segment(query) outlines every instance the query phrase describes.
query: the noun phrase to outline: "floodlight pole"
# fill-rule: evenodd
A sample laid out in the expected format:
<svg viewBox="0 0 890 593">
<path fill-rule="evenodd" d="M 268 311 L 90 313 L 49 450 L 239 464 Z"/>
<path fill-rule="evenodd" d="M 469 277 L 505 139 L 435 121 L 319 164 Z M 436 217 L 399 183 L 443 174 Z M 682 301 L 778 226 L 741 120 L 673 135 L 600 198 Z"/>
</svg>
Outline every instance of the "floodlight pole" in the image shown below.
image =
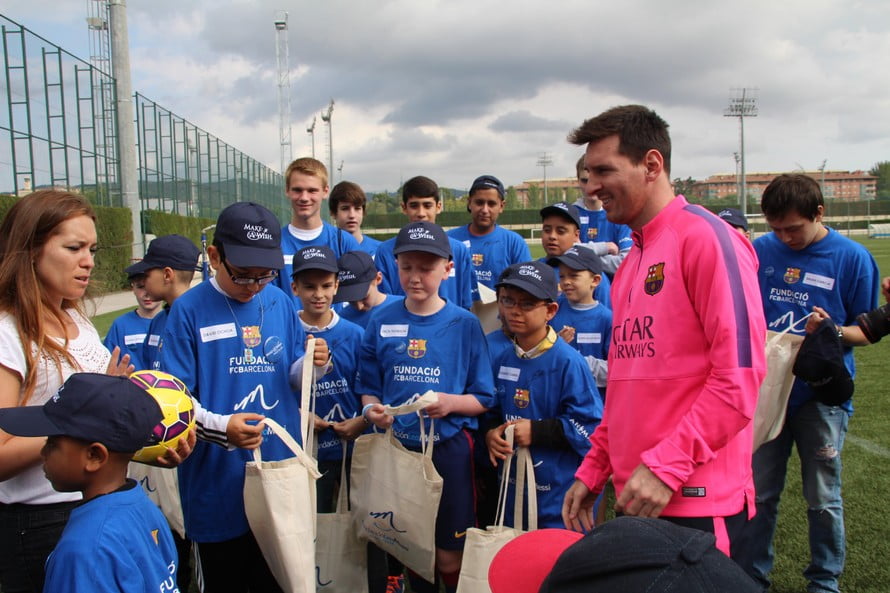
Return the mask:
<svg viewBox="0 0 890 593">
<path fill-rule="evenodd" d="M 739 197 L 741 210 L 747 216 L 746 174 L 745 167 L 744 126 L 744 117 L 757 117 L 756 94 L 757 88 L 741 88 L 739 89 L 730 89 L 733 94 L 730 98 L 730 102 L 728 108 L 724 111 L 724 116 L 729 117 L 738 117 L 739 121 L 740 137 L 740 149 L 739 153 L 740 161 L 740 181 L 741 193 Z"/>
<path fill-rule="evenodd" d="M 546 171 L 547 166 L 551 166 L 553 162 L 549 154 L 545 152 L 540 155 L 537 161 L 537 165 L 543 168 L 544 201 L 544 205 L 547 205 L 548 203 L 547 180 Z"/>
<path fill-rule="evenodd" d="M 316 116 L 313 116 L 312 124 L 308 127 L 306 131 L 310 135 L 311 139 L 311 154 L 314 159 L 316 155 L 315 146 L 315 136 Z"/>
</svg>

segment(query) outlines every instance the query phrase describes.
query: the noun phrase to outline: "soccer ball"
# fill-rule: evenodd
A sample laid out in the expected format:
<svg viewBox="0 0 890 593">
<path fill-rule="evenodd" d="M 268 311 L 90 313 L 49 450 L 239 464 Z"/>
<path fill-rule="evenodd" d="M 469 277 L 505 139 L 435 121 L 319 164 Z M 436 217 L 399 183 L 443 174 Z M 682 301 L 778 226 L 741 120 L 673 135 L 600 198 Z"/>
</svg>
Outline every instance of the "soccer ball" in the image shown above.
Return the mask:
<svg viewBox="0 0 890 593">
<path fill-rule="evenodd" d="M 131 381 L 152 395 L 161 407 L 163 418 L 155 427 L 145 446 L 133 455 L 132 460 L 143 463 L 154 464 L 159 456 L 163 456 L 168 447 L 175 449 L 179 440 L 186 437 L 195 425 L 194 407 L 190 393 L 182 381 L 170 374 L 155 370 L 134 371 L 129 377 Z"/>
</svg>

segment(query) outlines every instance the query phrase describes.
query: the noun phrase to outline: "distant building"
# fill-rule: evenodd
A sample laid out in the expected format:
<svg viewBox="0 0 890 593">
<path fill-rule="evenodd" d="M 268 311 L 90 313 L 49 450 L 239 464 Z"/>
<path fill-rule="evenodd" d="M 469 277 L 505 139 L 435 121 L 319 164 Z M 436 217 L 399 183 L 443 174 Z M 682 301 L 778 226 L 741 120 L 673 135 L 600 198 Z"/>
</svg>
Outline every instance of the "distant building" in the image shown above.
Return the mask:
<svg viewBox="0 0 890 593">
<path fill-rule="evenodd" d="M 863 171 L 809 171 L 804 173 L 822 184 L 823 196 L 827 199 L 854 201 L 875 199 L 877 178 Z M 737 176 L 733 174 L 712 175 L 704 180 L 694 184 L 692 195 L 702 200 L 721 199 L 738 194 Z M 765 188 L 774 178 L 783 173 L 752 173 L 746 175 L 746 192 L 750 199 L 759 200 Z"/>
<path fill-rule="evenodd" d="M 580 195 L 577 177 L 561 178 L 550 178 L 548 177 L 546 181 L 548 203 L 553 203 L 563 201 L 567 201 L 574 202 Z M 529 205 L 529 191 L 534 186 L 537 190 L 539 196 L 543 201 L 544 189 L 544 179 L 532 179 L 513 186 L 516 191 L 519 203 L 526 207 Z"/>
</svg>

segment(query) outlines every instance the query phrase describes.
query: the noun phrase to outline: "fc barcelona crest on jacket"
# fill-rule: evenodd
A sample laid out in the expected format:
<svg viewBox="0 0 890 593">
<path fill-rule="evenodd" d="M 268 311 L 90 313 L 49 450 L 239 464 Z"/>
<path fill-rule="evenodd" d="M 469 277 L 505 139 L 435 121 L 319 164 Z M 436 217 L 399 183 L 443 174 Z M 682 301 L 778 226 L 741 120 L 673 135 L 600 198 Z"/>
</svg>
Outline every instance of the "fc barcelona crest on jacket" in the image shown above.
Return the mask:
<svg viewBox="0 0 890 593">
<path fill-rule="evenodd" d="M 800 268 L 787 267 L 783 278 L 786 284 L 795 284 L 800 280 L 800 276 L 801 272 Z"/>
<path fill-rule="evenodd" d="M 517 408 L 524 409 L 529 405 L 530 397 L 529 391 L 524 389 L 516 388 L 514 395 L 514 403 Z"/>
<path fill-rule="evenodd" d="M 410 339 L 409 342 L 407 352 L 410 357 L 415 358 L 421 358 L 425 355 L 427 348 L 427 339 Z"/>
<path fill-rule="evenodd" d="M 649 295 L 655 295 L 662 289 L 664 282 L 664 262 L 663 262 L 650 266 L 648 270 L 644 285 L 645 292 Z"/>
</svg>

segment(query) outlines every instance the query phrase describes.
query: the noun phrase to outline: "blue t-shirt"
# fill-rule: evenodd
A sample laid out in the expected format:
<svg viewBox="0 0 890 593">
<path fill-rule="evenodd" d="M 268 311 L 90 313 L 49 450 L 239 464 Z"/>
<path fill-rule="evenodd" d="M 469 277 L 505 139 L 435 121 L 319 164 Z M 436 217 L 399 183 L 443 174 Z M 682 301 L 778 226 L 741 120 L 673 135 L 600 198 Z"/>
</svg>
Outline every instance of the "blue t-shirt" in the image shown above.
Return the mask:
<svg viewBox="0 0 890 593">
<path fill-rule="evenodd" d="M 267 285 L 249 302 L 241 303 L 225 296 L 211 278 L 180 296 L 171 310 L 160 345 L 160 369 L 180 378 L 206 410 L 220 414 L 253 412 L 273 418 L 285 428 L 300 443 L 299 396 L 289 386 L 290 365 L 303 354 L 304 333 L 290 298 L 273 285 Z M 190 457 L 179 467 L 180 491 L 187 534 L 197 542 L 221 542 L 243 535 L 249 529 L 244 511 L 243 494 L 245 463 L 253 459 L 252 452 L 242 449 L 228 451 L 217 445 L 199 441 Z M 263 460 L 279 460 L 294 456 L 278 437 L 266 429 L 261 447 Z"/>
<path fill-rule="evenodd" d="M 143 368 L 155 369 L 159 369 L 159 347 L 160 341 L 167 323 L 169 307 L 165 306 L 151 321 L 149 326 L 148 335 L 144 343 L 142 351 L 142 360 L 146 366 Z"/>
<path fill-rule="evenodd" d="M 611 310 L 611 297 L 610 299 L 611 282 L 608 276 L 604 273 L 599 275 L 601 276 L 601 281 L 594 291 L 593 296 L 600 304 Z M 558 265 L 552 266 L 556 275 L 557 282 L 559 282 L 559 267 Z M 537 260 L 546 264 L 551 257 L 547 256 Z"/>
<path fill-rule="evenodd" d="M 478 282 L 494 290 L 498 278 L 504 269 L 512 264 L 528 262 L 532 259 L 527 245 L 524 240 L 519 234 L 496 225 L 492 232 L 482 236 L 477 236 L 470 233 L 468 224 L 451 230 L 447 233 L 450 237 L 463 243 L 470 252 L 471 262 Z"/>
<path fill-rule="evenodd" d="M 372 313 L 381 307 L 397 300 L 403 300 L 404 296 L 387 294 L 385 300 L 378 306 L 366 311 L 360 311 L 356 308 L 347 304 L 337 311 L 342 318 L 358 325 L 363 329 L 367 327 Z"/>
<path fill-rule="evenodd" d="M 361 411 L 360 397 L 354 391 L 357 363 L 363 335 L 363 329 L 354 323 L 335 317 L 336 323 L 323 330 L 312 330 L 312 336 L 325 339 L 332 357 L 332 365 L 326 374 L 316 380 L 315 414 L 328 422 L 339 422 L 356 417 Z M 322 460 L 342 460 L 342 441 L 333 429 L 327 429 L 317 434 L 318 440 L 317 459 Z"/>
<path fill-rule="evenodd" d="M 473 394 L 485 408 L 492 407 L 494 390 L 491 365 L 485 339 L 478 319 L 467 311 L 449 302 L 438 312 L 427 316 L 415 315 L 407 311 L 403 300 L 375 308 L 363 338 L 356 389 L 356 394 L 376 396 L 383 404 L 400 405 L 412 400 L 414 394 L 423 394 L 428 390 L 453 394 Z M 445 441 L 464 428 L 476 430 L 477 418 L 452 414 L 435 420 L 435 440 Z M 420 445 L 420 431 L 417 414 L 396 416 L 392 431 L 404 444 L 416 447 Z"/>
<path fill-rule="evenodd" d="M 503 329 L 499 329 L 486 334 L 486 339 L 489 351 L 490 358 L 493 366 L 495 360 L 505 351 L 514 349 L 514 344 L 511 338 L 507 336 Z"/>
<path fill-rule="evenodd" d="M 159 509 L 131 479 L 124 487 L 116 491 L 96 497 L 74 508 L 57 545 L 46 561 L 45 593 L 68 593 L 72 591 L 88 591 L 101 593 L 177 591 L 176 579 L 178 555 L 167 521 Z"/>
<path fill-rule="evenodd" d="M 439 296 L 468 310 L 472 307 L 473 301 L 478 300 L 478 289 L 468 249 L 459 241 L 449 237 L 454 265 L 450 274 L 440 285 Z M 383 278 L 378 288 L 382 293 L 405 296 L 399 280 L 397 261 L 393 251 L 395 244 L 395 238 L 391 238 L 378 246 L 374 261 Z"/>
<path fill-rule="evenodd" d="M 553 346 L 538 357 L 520 360 L 513 349 L 505 350 L 494 362 L 497 406 L 503 421 L 523 419 L 537 420 L 558 419 L 569 444 L 569 448 L 556 448 L 531 444 L 530 451 L 534 462 L 537 485 L 538 527 L 563 527 L 561 512 L 564 495 L 574 480 L 574 474 L 590 447 L 589 437 L 598 425 L 603 413 L 603 404 L 587 364 L 579 353 L 558 337 Z M 515 482 L 511 482 L 506 509 L 508 521 L 512 526 L 513 496 L 515 492 Z"/>
<path fill-rule="evenodd" d="M 284 265 L 274 282 L 285 294 L 290 295 L 298 311 L 302 309 L 302 303 L 293 293 L 291 286 L 293 267 L 293 257 L 300 249 L 311 246 L 326 246 L 330 248 L 338 259 L 346 252 L 360 249 L 360 246 L 352 235 L 324 221 L 320 235 L 313 240 L 305 241 L 298 238 L 292 233 L 288 224 L 282 226 L 281 241 L 281 247 L 284 258 Z"/>
<path fill-rule="evenodd" d="M 753 242 L 759 261 L 758 277 L 768 329 L 780 332 L 790 324 L 800 320 L 816 306 L 824 308 L 836 324 L 853 326 L 857 315 L 875 308 L 880 285 L 878 268 L 871 254 L 861 245 L 841 235 L 831 228 L 829 233 L 822 239 L 798 251 L 789 248 L 771 232 L 758 238 Z M 804 381 L 796 379 L 789 399 L 788 414 L 792 415 L 798 408 L 813 397 L 813 392 Z M 845 363 L 852 377 L 856 375 L 852 347 L 845 347 Z M 795 333 L 803 336 L 805 323 L 800 322 Z M 842 406 L 852 412 L 852 399 Z"/>
<path fill-rule="evenodd" d="M 362 242 L 358 244 L 358 250 L 362 251 L 373 257 L 375 256 L 378 247 L 382 242 L 373 238 L 372 238 L 367 235 L 363 235 Z"/>
<path fill-rule="evenodd" d="M 575 339 L 568 344 L 585 356 L 593 356 L 602 360 L 607 360 L 611 337 L 612 319 L 612 311 L 600 304 L 588 309 L 574 308 L 564 295 L 560 295 L 558 299 L 559 310 L 549 324 L 558 332 L 566 325 L 575 328 Z"/>
<path fill-rule="evenodd" d="M 605 210 L 590 210 L 576 204 L 574 205 L 578 208 L 581 222 L 580 233 L 580 239 L 581 243 L 594 242 L 614 242 L 618 247 L 619 251 L 629 250 L 632 245 L 631 229 L 626 225 L 619 224 L 608 221 Z"/>
<path fill-rule="evenodd" d="M 130 361 L 134 366 L 136 370 L 150 368 L 142 358 L 144 343 L 148 335 L 148 329 L 152 319 L 140 317 L 135 309 L 116 318 L 109 329 L 103 343 L 110 352 L 116 347 L 120 347 L 121 355 L 130 354 Z"/>
</svg>

